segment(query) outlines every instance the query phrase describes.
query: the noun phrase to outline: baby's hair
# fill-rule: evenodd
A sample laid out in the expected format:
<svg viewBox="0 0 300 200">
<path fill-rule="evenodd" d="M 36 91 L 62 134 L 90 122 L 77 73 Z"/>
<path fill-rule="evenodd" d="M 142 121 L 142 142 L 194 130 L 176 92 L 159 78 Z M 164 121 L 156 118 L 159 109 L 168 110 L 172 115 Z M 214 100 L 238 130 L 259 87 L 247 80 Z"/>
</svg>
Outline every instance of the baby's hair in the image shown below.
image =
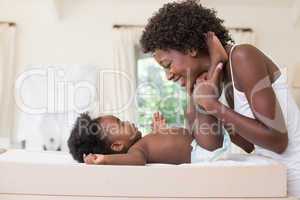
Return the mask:
<svg viewBox="0 0 300 200">
<path fill-rule="evenodd" d="M 99 124 L 100 117 L 92 120 L 88 113 L 83 113 L 77 118 L 68 141 L 68 145 L 70 152 L 74 159 L 79 162 L 83 162 L 83 155 L 91 153 L 96 154 L 106 154 L 110 153 L 110 149 L 107 144 L 105 133 Z"/>
<path fill-rule="evenodd" d="M 198 0 L 186 0 L 179 2 L 173 2 L 167 3 L 154 14 L 149 20 L 143 32 L 140 42 L 144 53 L 153 53 L 156 49 L 166 50 L 173 49 L 185 53 L 189 50 L 196 50 L 199 52 L 207 52 L 207 46 L 205 40 L 204 34 L 210 31 L 214 32 L 221 42 L 223 46 L 233 41 L 230 36 L 228 30 L 223 25 L 224 21 L 216 16 L 216 11 L 202 6 Z"/>
</svg>

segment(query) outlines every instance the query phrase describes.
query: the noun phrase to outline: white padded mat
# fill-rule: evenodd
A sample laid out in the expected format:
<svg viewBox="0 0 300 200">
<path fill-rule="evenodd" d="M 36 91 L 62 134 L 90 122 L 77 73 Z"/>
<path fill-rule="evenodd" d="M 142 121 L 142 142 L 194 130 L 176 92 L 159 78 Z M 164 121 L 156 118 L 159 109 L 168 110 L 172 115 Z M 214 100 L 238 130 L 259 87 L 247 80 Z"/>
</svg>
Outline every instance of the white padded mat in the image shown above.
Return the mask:
<svg viewBox="0 0 300 200">
<path fill-rule="evenodd" d="M 39 152 L 19 150 L 9 150 L 0 154 L 0 194 L 29 194 L 53 196 L 58 195 L 82 197 L 89 196 L 117 197 L 135 197 L 150 197 L 155 200 L 158 197 L 176 197 L 181 198 L 198 197 L 213 198 L 262 197 L 286 197 L 286 170 L 284 166 L 266 158 L 258 157 L 253 155 L 249 156 L 241 155 L 230 155 L 227 160 L 221 160 L 213 162 L 203 162 L 195 164 L 184 164 L 179 166 L 175 165 L 153 164 L 146 166 L 104 166 L 79 164 L 72 159 L 71 155 L 66 152 Z"/>
<path fill-rule="evenodd" d="M 7 150 L 7 151 L 1 154 L 0 155 L 0 162 L 8 162 L 29 163 L 50 164 L 77 164 L 77 162 L 72 159 L 71 155 L 65 152 L 47 151 L 37 151 L 17 150 Z"/>
<path fill-rule="evenodd" d="M 57 165 L 64 164 L 62 165 L 68 164 L 72 165 L 76 164 L 80 164 L 73 160 L 70 154 L 66 152 L 44 151 L 40 152 L 38 151 L 12 150 L 8 150 L 0 155 L 0 162 L 11 162 L 26 163 L 53 164 Z M 230 154 L 232 155 L 227 156 L 226 160 L 220 160 L 212 162 L 207 161 L 207 162 L 196 163 L 192 164 L 185 164 L 179 165 L 183 167 L 188 166 L 188 167 L 193 166 L 251 166 L 268 165 L 276 163 L 276 162 L 268 158 L 264 157 L 253 155 Z M 158 166 L 162 167 L 164 166 L 168 167 L 177 165 L 159 164 L 149 164 L 146 166 Z"/>
</svg>

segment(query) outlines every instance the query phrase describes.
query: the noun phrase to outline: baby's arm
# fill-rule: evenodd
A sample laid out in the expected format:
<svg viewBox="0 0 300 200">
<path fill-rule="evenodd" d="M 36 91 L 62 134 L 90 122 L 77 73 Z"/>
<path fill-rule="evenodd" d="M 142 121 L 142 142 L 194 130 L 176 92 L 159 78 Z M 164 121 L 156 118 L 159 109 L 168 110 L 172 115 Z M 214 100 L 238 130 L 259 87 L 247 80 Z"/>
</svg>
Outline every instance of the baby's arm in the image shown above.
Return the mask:
<svg viewBox="0 0 300 200">
<path fill-rule="evenodd" d="M 103 165 L 145 165 L 147 160 L 143 151 L 143 150 L 137 148 L 133 148 L 129 150 L 128 153 L 122 154 L 102 155 L 104 154 L 90 154 L 86 156 L 84 156 L 84 161 L 86 164 Z"/>
<path fill-rule="evenodd" d="M 162 129 L 166 129 L 167 127 L 166 120 L 163 115 L 159 112 L 155 112 L 153 115 L 152 122 L 152 130 L 155 132 L 157 132 L 161 130 Z"/>
</svg>

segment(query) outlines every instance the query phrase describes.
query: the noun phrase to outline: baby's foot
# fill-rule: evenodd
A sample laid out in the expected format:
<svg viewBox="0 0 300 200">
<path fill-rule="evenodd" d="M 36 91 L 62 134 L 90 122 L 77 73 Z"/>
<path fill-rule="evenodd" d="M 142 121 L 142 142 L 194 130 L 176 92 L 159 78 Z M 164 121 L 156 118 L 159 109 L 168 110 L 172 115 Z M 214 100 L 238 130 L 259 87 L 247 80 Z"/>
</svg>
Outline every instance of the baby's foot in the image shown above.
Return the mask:
<svg viewBox="0 0 300 200">
<path fill-rule="evenodd" d="M 215 66 L 220 62 L 227 62 L 228 58 L 228 56 L 218 37 L 216 36 L 214 32 L 209 32 L 205 34 L 206 42 L 210 56 L 211 62 L 212 65 Z"/>
</svg>

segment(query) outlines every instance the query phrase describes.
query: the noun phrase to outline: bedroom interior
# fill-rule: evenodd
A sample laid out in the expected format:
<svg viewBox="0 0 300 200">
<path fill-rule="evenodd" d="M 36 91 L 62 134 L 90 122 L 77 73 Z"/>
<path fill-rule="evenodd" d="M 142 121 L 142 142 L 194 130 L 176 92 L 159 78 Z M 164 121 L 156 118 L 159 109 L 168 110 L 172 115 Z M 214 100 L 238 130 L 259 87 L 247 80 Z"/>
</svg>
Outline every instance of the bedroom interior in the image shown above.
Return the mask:
<svg viewBox="0 0 300 200">
<path fill-rule="evenodd" d="M 150 130 L 153 110 L 160 110 L 172 126 L 183 126 L 185 122 L 183 109 L 186 105 L 186 94 L 177 84 L 167 82 L 164 72 L 150 55 L 142 53 L 139 40 L 148 18 L 168 0 L 42 0 L 0 0 L 0 166 L 0 199 L 132 199 L 175 199 L 179 198 L 222 199 L 295 199 L 287 196 L 286 169 L 283 165 L 264 158 L 246 156 L 242 149 L 234 146 L 233 153 L 242 153 L 241 157 L 230 157 L 228 162 L 205 163 L 193 166 L 184 165 L 177 167 L 166 165 L 147 165 L 147 169 L 136 167 L 103 166 L 103 171 L 97 175 L 96 167 L 76 163 L 68 153 L 67 140 L 76 118 L 81 113 L 89 111 L 92 115 L 113 114 L 123 119 L 136 122 L 145 134 Z M 256 46 L 275 61 L 288 76 L 288 84 L 299 108 L 300 105 L 300 37 L 300 1 L 296 0 L 242 0 L 200 0 L 203 5 L 215 9 L 237 44 L 248 43 Z M 91 181 L 86 188 L 83 183 L 62 180 L 58 181 L 63 176 L 69 177 L 74 176 L 85 181 L 92 179 L 94 175 L 103 182 Z M 185 176 L 189 178 L 192 186 L 198 184 L 202 187 L 206 187 L 206 191 L 201 191 L 196 187 L 187 188 L 176 182 Z M 234 181 L 231 185 L 223 181 L 218 186 L 213 185 L 218 176 Z M 156 178 L 165 174 L 166 179 L 158 184 Z M 115 183 L 118 177 L 133 180 L 129 183 L 123 180 Z M 201 173 L 194 177 L 191 171 L 201 169 Z M 197 181 L 201 177 L 207 180 L 212 179 L 207 186 L 204 181 Z M 103 187 L 103 191 L 97 191 L 97 183 Z M 72 185 L 64 190 L 65 185 Z M 31 176 L 34 172 L 39 176 Z"/>
</svg>

